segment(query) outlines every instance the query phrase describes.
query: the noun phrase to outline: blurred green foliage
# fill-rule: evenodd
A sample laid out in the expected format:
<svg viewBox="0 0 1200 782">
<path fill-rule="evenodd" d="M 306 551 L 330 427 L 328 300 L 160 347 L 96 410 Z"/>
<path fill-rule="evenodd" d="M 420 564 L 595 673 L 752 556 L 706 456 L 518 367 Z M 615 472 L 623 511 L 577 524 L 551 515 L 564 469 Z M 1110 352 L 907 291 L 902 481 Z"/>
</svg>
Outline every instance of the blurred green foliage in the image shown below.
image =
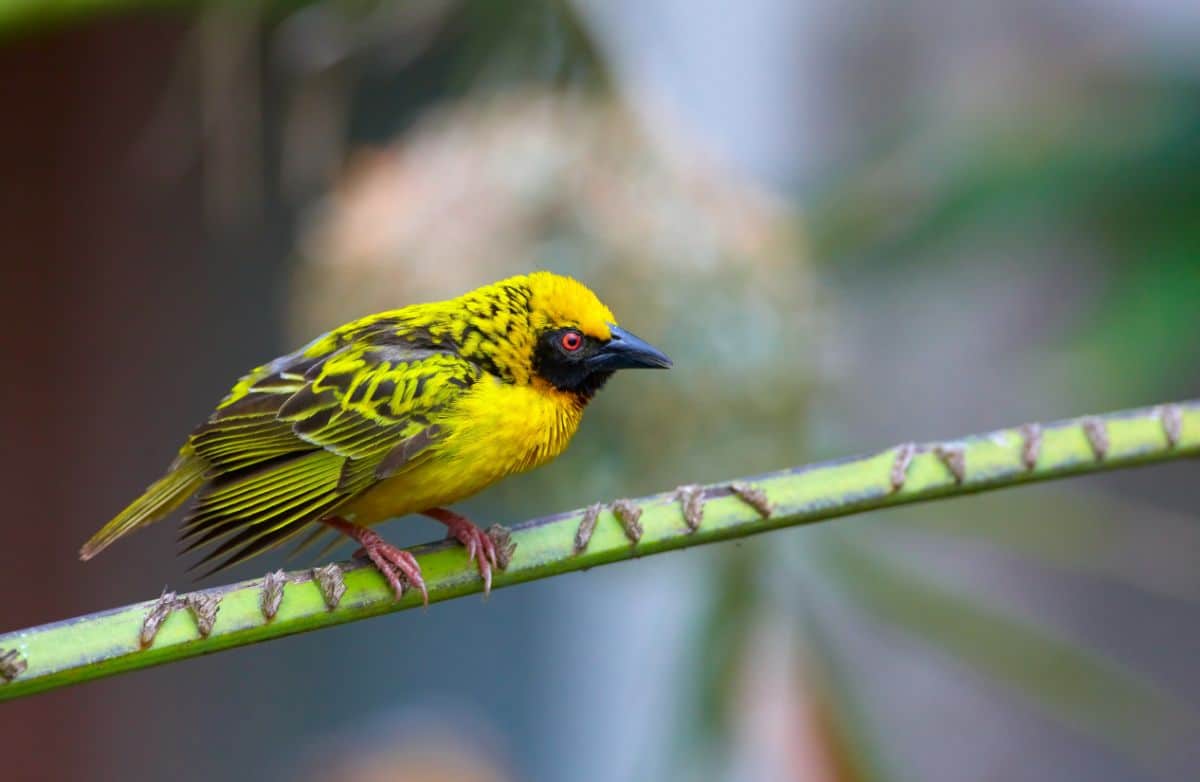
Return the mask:
<svg viewBox="0 0 1200 782">
<path fill-rule="evenodd" d="M 1045 245 L 1064 239 L 1082 248 L 1081 257 L 1050 259 L 1067 281 L 1075 277 L 1082 290 L 1097 276 L 1099 285 L 1080 317 L 1067 322 L 1041 358 L 1059 378 L 1104 378 L 1104 399 L 1088 398 L 1088 386 L 1075 386 L 1080 404 L 1131 404 L 1161 396 L 1185 395 L 1194 387 L 1200 354 L 1200 178 L 1200 83 L 1164 68 L 1131 67 L 1127 73 L 1110 66 L 1083 82 L 1050 86 L 1050 95 L 1032 103 L 1018 96 L 983 119 L 912 128 L 854 170 L 841 173 L 810 215 L 815 258 L 836 259 L 844 275 L 858 265 L 900 267 L 935 264 L 964 256 L 966 248 L 987 246 L 1006 236 L 1026 235 Z"/>
</svg>

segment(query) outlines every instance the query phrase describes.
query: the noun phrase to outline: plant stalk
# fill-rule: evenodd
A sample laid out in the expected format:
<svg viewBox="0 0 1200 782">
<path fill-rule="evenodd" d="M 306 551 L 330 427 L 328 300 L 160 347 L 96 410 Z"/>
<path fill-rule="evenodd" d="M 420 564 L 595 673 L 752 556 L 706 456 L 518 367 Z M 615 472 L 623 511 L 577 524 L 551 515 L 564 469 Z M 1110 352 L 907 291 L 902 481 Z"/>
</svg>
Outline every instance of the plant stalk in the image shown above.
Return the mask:
<svg viewBox="0 0 1200 782">
<path fill-rule="evenodd" d="M 495 573 L 494 589 L 628 559 L 900 505 L 1059 478 L 1200 455 L 1200 400 L 1068 420 L 1043 426 L 1031 424 L 948 442 L 902 445 L 866 456 L 804 466 L 722 484 L 694 487 L 528 521 L 507 532 L 492 531 L 506 553 L 507 567 Z M 261 578 L 180 595 L 166 593 L 158 599 L 0 635 L 0 701 L 111 675 L 410 608 L 421 605 L 420 595 L 410 591 L 398 602 L 378 571 L 362 564 L 340 563 L 309 571 L 277 572 Z M 482 581 L 460 545 L 442 542 L 415 548 L 432 603 L 482 591 Z"/>
</svg>

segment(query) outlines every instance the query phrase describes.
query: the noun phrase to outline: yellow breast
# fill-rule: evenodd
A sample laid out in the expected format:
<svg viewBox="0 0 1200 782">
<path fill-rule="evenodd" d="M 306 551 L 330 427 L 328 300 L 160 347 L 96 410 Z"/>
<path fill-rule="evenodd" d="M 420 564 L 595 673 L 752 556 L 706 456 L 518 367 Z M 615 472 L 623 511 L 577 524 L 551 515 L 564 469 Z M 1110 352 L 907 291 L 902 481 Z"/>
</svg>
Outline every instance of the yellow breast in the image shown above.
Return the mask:
<svg viewBox="0 0 1200 782">
<path fill-rule="evenodd" d="M 545 464 L 563 452 L 578 428 L 584 407 L 574 396 L 558 391 L 538 379 L 531 385 L 508 384 L 486 376 L 436 421 L 445 434 L 427 457 L 409 469 L 384 481 L 342 507 L 341 513 L 362 524 L 372 524 L 390 518 L 454 503 L 472 495 L 503 478 Z"/>
</svg>

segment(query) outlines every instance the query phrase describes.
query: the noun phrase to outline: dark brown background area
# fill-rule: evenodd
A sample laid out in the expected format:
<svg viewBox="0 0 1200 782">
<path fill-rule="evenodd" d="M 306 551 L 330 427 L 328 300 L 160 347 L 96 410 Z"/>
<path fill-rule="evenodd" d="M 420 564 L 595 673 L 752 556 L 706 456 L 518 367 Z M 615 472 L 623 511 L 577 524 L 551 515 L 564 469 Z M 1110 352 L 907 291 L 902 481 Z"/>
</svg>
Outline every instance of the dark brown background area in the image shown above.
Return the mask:
<svg viewBox="0 0 1200 782">
<path fill-rule="evenodd" d="M 147 138 L 186 39 L 183 23 L 167 18 L 105 20 L 24 37 L 0 46 L 0 209 L 0 303 L 6 376 L 0 386 L 4 507 L 0 612 L 4 629 L 32 625 L 147 597 L 146 584 L 185 583 L 166 527 L 129 541 L 86 565 L 75 556 L 81 541 L 138 490 L 135 475 L 150 479 L 172 456 L 162 448 L 168 432 L 184 432 L 224 390 L 226 379 L 268 354 L 276 342 L 277 302 L 269 298 L 283 251 L 263 246 L 271 231 L 234 231 L 216 240 L 205 230 L 199 162 L 166 176 L 157 176 Z M 106 775 L 99 746 L 115 740 L 134 752 L 157 703 L 144 684 L 114 689 L 111 682 L 56 692 L 0 707 L 0 742 L 11 779 L 100 779 Z"/>
</svg>

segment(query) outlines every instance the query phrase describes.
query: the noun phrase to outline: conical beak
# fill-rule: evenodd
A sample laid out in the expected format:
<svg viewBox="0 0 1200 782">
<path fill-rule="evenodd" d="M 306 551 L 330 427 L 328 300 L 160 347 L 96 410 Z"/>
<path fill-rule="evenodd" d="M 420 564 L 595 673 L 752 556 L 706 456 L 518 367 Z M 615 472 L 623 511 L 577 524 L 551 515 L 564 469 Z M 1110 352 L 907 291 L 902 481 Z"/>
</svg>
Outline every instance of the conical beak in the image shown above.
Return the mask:
<svg viewBox="0 0 1200 782">
<path fill-rule="evenodd" d="M 594 371 L 610 371 L 634 368 L 670 368 L 673 362 L 664 353 L 635 335 L 616 326 L 610 324 L 611 340 L 586 361 L 588 368 Z"/>
</svg>

